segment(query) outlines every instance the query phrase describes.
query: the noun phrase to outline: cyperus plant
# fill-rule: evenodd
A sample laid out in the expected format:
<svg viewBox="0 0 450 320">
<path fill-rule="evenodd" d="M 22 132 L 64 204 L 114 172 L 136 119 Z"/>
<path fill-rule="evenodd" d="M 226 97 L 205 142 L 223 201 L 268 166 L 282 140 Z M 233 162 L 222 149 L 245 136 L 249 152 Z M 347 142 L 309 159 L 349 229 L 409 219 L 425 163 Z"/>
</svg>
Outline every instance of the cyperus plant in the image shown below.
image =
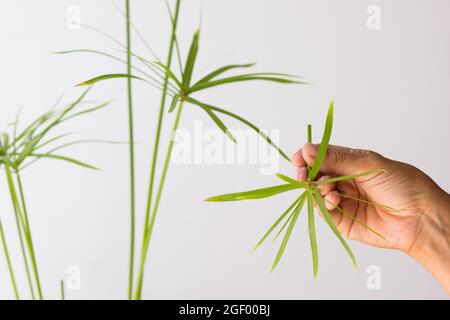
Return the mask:
<svg viewBox="0 0 450 320">
<path fill-rule="evenodd" d="M 60 153 L 60 151 L 70 146 L 87 142 L 93 142 L 97 140 L 75 140 L 56 145 L 54 143 L 62 141 L 70 135 L 70 133 L 60 134 L 52 137 L 48 137 L 53 130 L 67 121 L 104 108 L 109 103 L 101 103 L 94 105 L 90 102 L 84 100 L 90 89 L 84 91 L 78 99 L 64 107 L 56 109 L 52 109 L 36 119 L 19 132 L 19 115 L 10 127 L 12 129 L 1 133 L 0 148 L 0 165 L 4 170 L 13 208 L 23 261 L 31 297 L 33 299 L 43 299 L 44 295 L 39 274 L 37 256 L 33 241 L 24 188 L 21 176 L 23 170 L 40 159 L 46 158 L 63 161 L 90 169 L 98 169 L 91 165 Z M 15 273 L 8 249 L 5 231 L 0 220 L 0 234 L 15 297 L 20 298 L 19 289 L 17 285 Z"/>
<path fill-rule="evenodd" d="M 127 78 L 129 89 L 131 79 L 143 81 L 160 90 L 161 94 L 159 113 L 157 121 L 147 198 L 144 218 L 143 235 L 140 257 L 139 269 L 134 298 L 141 299 L 145 267 L 150 242 L 170 162 L 176 132 L 180 123 L 182 111 L 186 104 L 197 107 L 204 111 L 217 126 L 231 141 L 236 142 L 236 140 L 219 115 L 230 117 L 242 123 L 255 131 L 272 146 L 287 160 L 290 160 L 282 150 L 273 143 L 271 139 L 253 123 L 230 111 L 204 102 L 194 97 L 198 93 L 207 90 L 233 83 L 255 81 L 273 82 L 284 84 L 306 84 L 301 78 L 283 73 L 262 72 L 242 73 L 226 76 L 227 72 L 254 67 L 254 63 L 225 65 L 194 81 L 199 47 L 200 29 L 195 32 L 186 58 L 184 63 L 182 63 L 176 31 L 181 1 L 177 0 L 173 12 L 168 5 L 172 28 L 167 58 L 165 63 L 158 59 L 151 48 L 152 58 L 145 58 L 139 54 L 133 53 L 128 42 L 126 46 L 115 40 L 127 53 L 127 62 L 109 53 L 87 49 L 66 51 L 61 53 L 85 52 L 103 55 L 117 61 L 125 62 L 129 67 L 127 73 L 113 73 L 100 75 L 83 82 L 79 85 L 91 85 L 100 81 L 119 78 Z M 155 194 L 154 189 L 159 146 L 167 96 L 170 96 L 169 113 L 175 112 L 175 116 L 170 134 L 171 139 L 168 143 L 166 154 L 160 174 L 160 180 Z M 127 1 L 125 15 L 127 19 L 127 39 L 129 39 L 129 6 Z M 129 280 L 133 281 L 133 254 L 130 254 L 130 275 Z M 171 67 L 174 53 L 177 57 L 178 71 Z M 134 248 L 134 230 L 132 226 L 132 244 L 130 248 Z M 130 65 L 130 55 L 137 63 Z M 129 289 L 134 287 L 130 281 Z M 132 214 L 132 224 L 134 224 L 134 218 Z"/>
<path fill-rule="evenodd" d="M 256 250 L 279 226 L 279 229 L 275 237 L 276 240 L 285 230 L 284 236 L 279 249 L 272 266 L 272 271 L 277 266 L 284 252 L 302 209 L 306 202 L 308 219 L 308 230 L 312 256 L 314 280 L 316 279 L 318 271 L 318 249 L 316 237 L 314 207 L 318 208 L 328 226 L 339 240 L 350 257 L 356 269 L 357 267 L 356 259 L 350 248 L 345 240 L 338 230 L 326 205 L 327 202 L 343 214 L 348 215 L 357 223 L 362 225 L 369 230 L 378 236 L 384 238 L 381 234 L 371 228 L 355 217 L 355 215 L 344 210 L 339 206 L 330 202 L 321 194 L 321 185 L 351 180 L 361 177 L 377 175 L 386 172 L 382 169 L 373 169 L 368 171 L 346 176 L 342 176 L 326 179 L 317 179 L 323 161 L 325 157 L 330 140 L 332 131 L 334 102 L 331 102 L 329 107 L 321 143 L 313 166 L 307 168 L 307 181 L 299 181 L 279 173 L 275 175 L 286 183 L 283 184 L 249 191 L 221 195 L 208 198 L 206 201 L 215 202 L 221 202 L 260 199 L 277 195 L 286 192 L 295 190 L 297 192 L 301 190 L 300 195 L 297 195 L 295 201 L 281 215 L 262 237 L 256 245 L 253 250 Z M 381 206 L 389 210 L 397 211 L 387 206 L 371 202 L 346 194 L 340 193 L 340 196 L 346 198 L 356 201 L 360 201 L 370 205 Z M 307 128 L 308 143 L 312 142 L 312 129 L 310 124 Z"/>
</svg>

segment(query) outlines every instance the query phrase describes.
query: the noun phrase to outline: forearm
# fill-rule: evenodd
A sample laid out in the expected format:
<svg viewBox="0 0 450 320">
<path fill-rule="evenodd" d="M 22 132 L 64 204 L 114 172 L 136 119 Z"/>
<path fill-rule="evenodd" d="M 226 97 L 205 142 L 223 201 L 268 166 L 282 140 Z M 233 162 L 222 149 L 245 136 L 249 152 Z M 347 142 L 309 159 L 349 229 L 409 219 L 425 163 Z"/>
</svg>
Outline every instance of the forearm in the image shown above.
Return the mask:
<svg viewBox="0 0 450 320">
<path fill-rule="evenodd" d="M 450 296 L 450 196 L 443 191 L 438 198 L 430 202 L 430 204 L 421 219 L 414 245 L 408 253 L 427 268 L 441 284 Z"/>
</svg>

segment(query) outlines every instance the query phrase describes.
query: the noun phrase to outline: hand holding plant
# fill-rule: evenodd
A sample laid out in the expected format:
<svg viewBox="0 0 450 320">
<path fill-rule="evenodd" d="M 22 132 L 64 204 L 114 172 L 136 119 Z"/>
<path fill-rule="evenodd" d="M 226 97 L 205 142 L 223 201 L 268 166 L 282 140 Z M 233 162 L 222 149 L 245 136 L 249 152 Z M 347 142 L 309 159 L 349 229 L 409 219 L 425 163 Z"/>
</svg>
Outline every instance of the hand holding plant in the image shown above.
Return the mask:
<svg viewBox="0 0 450 320">
<path fill-rule="evenodd" d="M 450 293 L 450 276 L 448 272 L 450 268 L 450 196 L 444 191 L 425 174 L 411 165 L 388 159 L 376 153 L 365 150 L 359 150 L 330 145 L 321 168 L 322 179 L 359 172 L 366 171 L 371 168 L 385 168 L 386 173 L 370 177 L 360 177 L 350 181 L 344 181 L 326 185 L 324 192 L 325 199 L 332 203 L 328 207 L 334 222 L 341 233 L 349 239 L 357 240 L 373 246 L 396 249 L 405 252 L 423 264 L 429 269 Z M 298 167 L 297 180 L 304 181 L 306 177 L 306 167 L 314 163 L 318 150 L 317 145 L 307 144 L 297 151 L 293 157 L 293 164 Z M 359 224 L 353 223 L 353 219 L 334 207 L 338 206 L 347 212 L 351 212 L 361 221 L 383 234 L 385 239 L 380 238 Z M 397 209 L 396 211 L 380 206 L 369 205 L 368 202 L 376 203 L 381 202 L 387 203 Z M 361 198 L 360 202 L 354 202 L 352 198 Z"/>
<path fill-rule="evenodd" d="M 276 267 L 282 256 L 302 208 L 307 203 L 308 227 L 313 262 L 314 278 L 318 274 L 318 248 L 316 240 L 314 206 L 318 209 L 325 221 L 340 241 L 356 267 L 356 260 L 342 235 L 349 239 L 361 241 L 370 245 L 401 250 L 420 262 L 429 269 L 449 293 L 450 291 L 450 206 L 450 196 L 421 171 L 410 165 L 388 159 L 374 152 L 329 145 L 333 120 L 333 102 L 328 112 L 324 133 L 320 145 L 311 144 L 311 126 L 308 126 L 308 143 L 294 154 L 292 162 L 297 168 L 297 180 L 277 174 L 286 184 L 243 192 L 222 195 L 208 198 L 207 201 L 222 202 L 265 198 L 289 191 L 303 189 L 302 193 L 276 221 L 256 245 L 255 250 L 278 228 L 275 240 L 285 231 L 281 245 L 272 267 Z"/>
</svg>

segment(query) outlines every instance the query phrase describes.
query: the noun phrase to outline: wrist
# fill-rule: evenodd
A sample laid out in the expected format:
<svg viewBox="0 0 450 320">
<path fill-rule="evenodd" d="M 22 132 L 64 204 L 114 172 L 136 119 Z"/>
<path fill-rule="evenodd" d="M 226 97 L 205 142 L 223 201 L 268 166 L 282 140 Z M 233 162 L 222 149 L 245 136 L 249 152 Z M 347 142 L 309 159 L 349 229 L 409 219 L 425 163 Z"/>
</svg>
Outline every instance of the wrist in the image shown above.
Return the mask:
<svg viewBox="0 0 450 320">
<path fill-rule="evenodd" d="M 429 205 L 425 209 L 421 215 L 414 243 L 407 253 L 416 260 L 426 267 L 430 271 L 446 290 L 450 295 L 450 195 L 440 189 L 439 196 L 434 199 L 430 199 Z"/>
</svg>

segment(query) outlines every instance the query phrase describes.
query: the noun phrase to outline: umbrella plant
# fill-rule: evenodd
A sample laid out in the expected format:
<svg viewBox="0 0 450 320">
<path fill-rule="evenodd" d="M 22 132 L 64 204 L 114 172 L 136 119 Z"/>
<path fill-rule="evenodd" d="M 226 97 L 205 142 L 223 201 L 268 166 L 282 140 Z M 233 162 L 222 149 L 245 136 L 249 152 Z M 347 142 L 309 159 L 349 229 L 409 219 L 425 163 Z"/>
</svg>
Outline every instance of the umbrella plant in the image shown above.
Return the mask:
<svg viewBox="0 0 450 320">
<path fill-rule="evenodd" d="M 131 100 L 130 82 L 132 79 L 142 81 L 160 90 L 161 94 L 160 105 L 156 128 L 151 167 L 143 230 L 143 235 L 138 276 L 134 297 L 136 299 L 141 299 L 145 265 L 150 241 L 162 194 L 174 144 L 173 138 L 180 123 L 182 112 L 187 105 L 196 107 L 205 112 L 217 127 L 233 142 L 237 142 L 221 117 L 224 116 L 232 118 L 242 123 L 253 130 L 258 134 L 280 153 L 282 157 L 289 161 L 285 153 L 266 135 L 253 123 L 230 111 L 213 105 L 199 99 L 195 96 L 201 92 L 235 83 L 258 81 L 286 84 L 306 84 L 303 79 L 289 74 L 268 72 L 244 72 L 228 75 L 230 72 L 249 69 L 256 64 L 249 63 L 225 65 L 201 77 L 196 76 L 196 68 L 199 48 L 200 28 L 194 33 L 188 53 L 183 64 L 176 32 L 181 2 L 177 0 L 174 11 L 168 6 L 172 29 L 169 44 L 169 48 L 166 61 L 162 62 L 144 40 L 144 44 L 148 47 L 152 57 L 147 58 L 132 51 L 129 43 L 131 21 L 129 17 L 129 6 L 127 0 L 124 13 L 127 20 L 127 44 L 125 45 L 114 39 L 112 39 L 122 47 L 120 51 L 126 53 L 127 59 L 126 61 L 110 53 L 88 49 L 79 49 L 60 52 L 65 53 L 84 52 L 98 54 L 125 63 L 128 67 L 126 73 L 112 73 L 99 75 L 81 83 L 78 85 L 89 85 L 106 80 L 120 78 L 126 78 L 128 83 L 129 105 Z M 170 136 L 157 190 L 154 190 L 156 171 L 162 126 L 166 105 L 168 105 L 168 113 L 175 113 Z M 134 230 L 134 211 L 132 211 L 132 227 L 129 281 L 129 293 L 127 297 L 131 298 L 130 292 L 133 288 Z M 174 54 L 177 58 L 178 69 L 172 68 L 172 62 Z M 136 63 L 130 64 L 130 57 L 133 57 Z M 134 190 L 132 185 L 130 192 L 133 198 Z M 166 103 L 167 97 L 171 98 L 170 103 Z M 130 132 L 132 132 L 132 121 L 130 121 Z"/>
<path fill-rule="evenodd" d="M 332 131 L 334 102 L 331 102 L 326 119 L 324 131 L 316 159 L 312 167 L 307 167 L 307 177 L 306 181 L 299 181 L 279 173 L 275 175 L 285 183 L 283 184 L 243 192 L 233 193 L 210 197 L 205 201 L 216 202 L 224 202 L 268 198 L 283 193 L 291 191 L 295 191 L 297 194 L 294 201 L 279 217 L 258 242 L 253 250 L 255 250 L 278 228 L 275 238 L 276 239 L 284 232 L 283 238 L 277 254 L 272 265 L 273 271 L 282 257 L 299 216 L 305 204 L 307 208 L 308 224 L 308 230 L 312 255 L 313 265 L 313 275 L 315 280 L 318 272 L 318 250 L 316 236 L 314 207 L 318 208 L 328 226 L 343 246 L 352 261 L 353 265 L 357 268 L 356 259 L 349 246 L 338 230 L 326 205 L 329 201 L 321 193 L 323 184 L 347 181 L 366 176 L 371 176 L 385 173 L 384 169 L 373 169 L 368 171 L 346 176 L 341 176 L 325 179 L 317 179 L 320 171 L 321 165 L 325 157 L 330 140 Z M 360 224 L 383 239 L 383 235 L 371 228 L 358 219 L 352 214 L 344 210 L 339 205 L 332 203 L 328 203 L 343 214 L 348 215 L 356 222 Z M 396 210 L 387 206 L 367 201 L 353 196 L 340 193 L 340 196 L 356 201 L 363 202 L 370 205 L 381 206 L 389 210 Z M 307 126 L 308 143 L 312 142 L 312 130 L 311 125 Z"/>
<path fill-rule="evenodd" d="M 23 129 L 19 131 L 19 114 L 10 128 L 1 134 L 0 145 L 0 165 L 4 170 L 7 184 L 13 208 L 23 261 L 31 297 L 33 299 L 43 299 L 44 295 L 40 278 L 36 251 L 34 246 L 23 184 L 21 176 L 22 171 L 37 161 L 44 158 L 59 160 L 90 169 L 98 169 L 91 165 L 60 153 L 60 151 L 70 146 L 87 142 L 93 142 L 97 140 L 82 140 L 64 141 L 71 133 L 65 133 L 50 137 L 51 132 L 67 121 L 104 108 L 109 103 L 101 103 L 93 105 L 84 99 L 88 93 L 89 89 L 83 92 L 75 101 L 61 108 L 53 108 L 36 119 Z M 8 249 L 5 231 L 0 220 L 0 235 L 15 297 L 19 300 L 20 296 L 13 266 Z"/>
</svg>

